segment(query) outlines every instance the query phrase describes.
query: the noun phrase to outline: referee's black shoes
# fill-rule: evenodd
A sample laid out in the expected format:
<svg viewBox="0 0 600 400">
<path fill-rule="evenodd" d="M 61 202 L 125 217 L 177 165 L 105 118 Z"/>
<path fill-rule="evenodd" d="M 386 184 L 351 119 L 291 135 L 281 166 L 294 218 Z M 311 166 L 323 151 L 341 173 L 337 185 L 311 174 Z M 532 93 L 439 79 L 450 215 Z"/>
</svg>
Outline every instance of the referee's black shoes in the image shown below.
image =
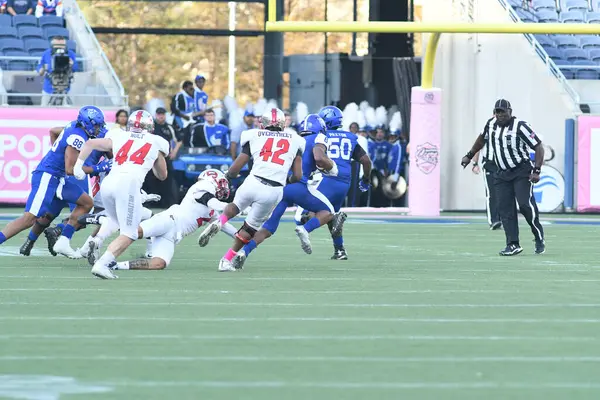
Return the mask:
<svg viewBox="0 0 600 400">
<path fill-rule="evenodd" d="M 522 252 L 524 250 L 523 249 L 520 245 L 512 243 L 508 245 L 507 245 L 505 249 L 499 252 L 499 255 L 504 256 L 511 256 L 516 255 Z"/>
<path fill-rule="evenodd" d="M 538 254 L 543 254 L 545 251 L 545 242 L 542 240 L 535 240 L 535 253 Z"/>
</svg>

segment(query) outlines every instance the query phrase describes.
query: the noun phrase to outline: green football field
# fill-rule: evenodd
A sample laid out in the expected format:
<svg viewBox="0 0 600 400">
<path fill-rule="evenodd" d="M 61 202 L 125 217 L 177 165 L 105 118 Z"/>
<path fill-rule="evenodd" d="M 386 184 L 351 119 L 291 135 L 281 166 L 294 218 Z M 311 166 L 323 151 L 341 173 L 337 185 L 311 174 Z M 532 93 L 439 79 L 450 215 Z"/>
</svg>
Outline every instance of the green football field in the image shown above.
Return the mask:
<svg viewBox="0 0 600 400">
<path fill-rule="evenodd" d="M 37 400 L 66 399 L 525 399 L 600 399 L 600 220 L 559 221 L 547 224 L 547 253 L 541 256 L 534 255 L 532 237 L 525 223 L 521 224 L 523 254 L 505 259 L 496 254 L 504 245 L 503 231 L 490 232 L 482 218 L 454 217 L 433 223 L 410 223 L 406 220 L 369 220 L 350 216 L 344 231 L 350 261 L 331 261 L 332 248 L 326 230 L 313 232 L 313 255 L 303 254 L 290 222 L 282 224 L 277 235 L 254 252 L 241 273 L 218 273 L 217 263 L 232 241 L 222 234 L 204 250 L 196 246 L 196 233 L 182 242 L 169 269 L 164 271 L 119 271 L 117 281 L 93 279 L 87 262 L 49 256 L 43 236 L 30 258 L 16 256 L 24 234 L 0 246 L 0 397 Z M 143 252 L 146 244 L 141 240 L 123 258 L 133 258 Z M 79 232 L 72 241 L 80 246 L 88 232 Z"/>
</svg>

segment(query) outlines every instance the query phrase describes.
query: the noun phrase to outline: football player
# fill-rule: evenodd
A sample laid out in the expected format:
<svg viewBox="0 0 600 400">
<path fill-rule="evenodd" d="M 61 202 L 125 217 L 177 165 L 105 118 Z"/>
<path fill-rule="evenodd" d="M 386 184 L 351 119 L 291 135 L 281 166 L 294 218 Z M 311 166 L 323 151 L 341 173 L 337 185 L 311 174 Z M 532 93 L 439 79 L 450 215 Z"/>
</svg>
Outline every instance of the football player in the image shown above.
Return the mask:
<svg viewBox="0 0 600 400">
<path fill-rule="evenodd" d="M 220 231 L 226 222 L 251 206 L 243 225 L 236 234 L 233 246 L 228 250 L 219 263 L 219 271 L 234 271 L 231 261 L 235 254 L 254 237 L 257 231 L 266 220 L 282 198 L 284 184 L 298 182 L 302 177 L 302 156 L 305 146 L 305 140 L 296 134 L 284 132 L 285 124 L 285 114 L 279 109 L 270 107 L 260 118 L 261 129 L 252 129 L 242 132 L 240 144 L 243 149 L 226 174 L 228 178 L 234 178 L 244 166 L 252 159 L 253 165 L 249 175 L 236 192 L 233 202 L 225 207 L 224 212 L 201 233 L 198 240 L 199 245 L 203 247 L 207 245 L 210 239 Z"/>
<path fill-rule="evenodd" d="M 92 106 L 84 106 L 79 111 L 77 119 L 66 126 L 54 142 L 51 149 L 45 156 L 32 174 L 32 189 L 27 201 L 23 216 L 6 225 L 0 233 L 0 244 L 20 232 L 33 226 L 37 220 L 41 227 L 40 232 L 48 226 L 55 216 L 50 213 L 60 211 L 64 202 L 77 204 L 62 231 L 61 235 L 53 246 L 53 251 L 71 258 L 80 258 L 79 254 L 71 248 L 70 241 L 78 225 L 77 218 L 90 211 L 93 205 L 92 198 L 79 186 L 65 180 L 66 175 L 73 175 L 77 156 L 88 139 L 97 137 L 105 127 L 104 115 L 98 107 Z M 30 239 L 34 242 L 37 237 L 34 231 Z"/>
<path fill-rule="evenodd" d="M 141 223 L 138 229 L 138 238 L 152 238 L 151 259 L 143 258 L 130 261 L 117 262 L 112 269 L 123 270 L 131 269 L 146 270 L 154 270 L 163 269 L 168 266 L 174 254 L 175 246 L 186 236 L 191 234 L 204 224 L 216 218 L 215 212 L 222 212 L 228 203 L 222 202 L 229 197 L 230 193 L 229 183 L 223 172 L 215 169 L 207 169 L 200 174 L 196 183 L 189 188 L 181 204 L 172 206 L 166 210 Z M 229 223 L 224 223 L 222 230 L 233 238 L 238 229 Z"/>
<path fill-rule="evenodd" d="M 102 279 L 113 279 L 117 278 L 108 266 L 132 244 L 138 237 L 137 230 L 140 224 L 142 211 L 141 194 L 141 188 L 146 175 L 151 169 L 159 180 L 164 180 L 167 176 L 167 168 L 165 158 L 169 153 L 169 143 L 161 137 L 153 134 L 154 124 L 152 116 L 146 111 L 140 110 L 131 114 L 127 123 L 127 134 L 116 134 L 90 141 L 83 147 L 74 169 L 75 176 L 79 179 L 84 179 L 86 175 L 82 168 L 85 160 L 92 150 L 111 151 L 114 155 L 114 162 L 111 172 L 104 180 L 100 190 L 107 215 L 111 219 L 119 223 L 120 234 L 108 247 L 106 251 L 94 265 L 92 269 L 92 274 Z"/>
</svg>

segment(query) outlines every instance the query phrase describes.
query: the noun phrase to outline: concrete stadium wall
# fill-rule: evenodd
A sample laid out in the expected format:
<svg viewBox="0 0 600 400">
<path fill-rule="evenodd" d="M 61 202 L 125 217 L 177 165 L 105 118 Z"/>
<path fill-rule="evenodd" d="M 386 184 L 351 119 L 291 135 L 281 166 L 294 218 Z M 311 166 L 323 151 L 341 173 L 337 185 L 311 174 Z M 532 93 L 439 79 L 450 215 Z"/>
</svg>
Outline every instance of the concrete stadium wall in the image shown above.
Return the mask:
<svg viewBox="0 0 600 400">
<path fill-rule="evenodd" d="M 537 133 L 543 137 L 544 142 L 554 148 L 557 157 L 549 164 L 562 172 L 564 165 L 564 133 L 565 119 L 572 117 L 575 110 L 575 106 L 556 78 L 549 73 L 544 64 L 523 35 L 469 34 L 442 34 L 436 59 L 434 85 L 443 89 L 443 98 L 441 162 L 442 172 L 442 208 L 448 210 L 477 210 L 485 208 L 485 197 L 482 177 L 460 168 L 460 159 L 470 148 L 476 137 L 481 131 L 486 120 L 491 117 L 495 99 L 505 98 L 512 102 L 513 114 L 529 122 Z M 480 0 L 474 13 L 469 16 L 461 15 L 459 1 L 432 0 L 424 3 L 423 17 L 425 22 L 448 21 L 451 14 L 454 21 L 499 22 L 511 22 L 510 18 L 497 0 Z"/>
</svg>

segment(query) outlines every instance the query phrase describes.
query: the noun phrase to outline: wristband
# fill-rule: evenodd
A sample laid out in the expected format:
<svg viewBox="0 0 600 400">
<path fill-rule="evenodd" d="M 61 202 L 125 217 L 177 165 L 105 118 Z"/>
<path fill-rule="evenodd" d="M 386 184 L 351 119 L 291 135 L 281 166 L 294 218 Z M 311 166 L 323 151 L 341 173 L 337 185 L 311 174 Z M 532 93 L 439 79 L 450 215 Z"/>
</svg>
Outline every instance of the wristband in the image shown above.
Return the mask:
<svg viewBox="0 0 600 400">
<path fill-rule="evenodd" d="M 474 157 L 474 153 L 472 151 L 468 151 L 465 156 L 469 158 L 470 159 L 472 159 Z"/>
<path fill-rule="evenodd" d="M 541 168 L 537 168 L 537 167 L 533 169 L 533 173 L 538 174 L 542 173 L 541 172 Z"/>
<path fill-rule="evenodd" d="M 472 166 L 473 165 L 474 166 L 478 166 L 478 162 L 473 162 Z"/>
</svg>

